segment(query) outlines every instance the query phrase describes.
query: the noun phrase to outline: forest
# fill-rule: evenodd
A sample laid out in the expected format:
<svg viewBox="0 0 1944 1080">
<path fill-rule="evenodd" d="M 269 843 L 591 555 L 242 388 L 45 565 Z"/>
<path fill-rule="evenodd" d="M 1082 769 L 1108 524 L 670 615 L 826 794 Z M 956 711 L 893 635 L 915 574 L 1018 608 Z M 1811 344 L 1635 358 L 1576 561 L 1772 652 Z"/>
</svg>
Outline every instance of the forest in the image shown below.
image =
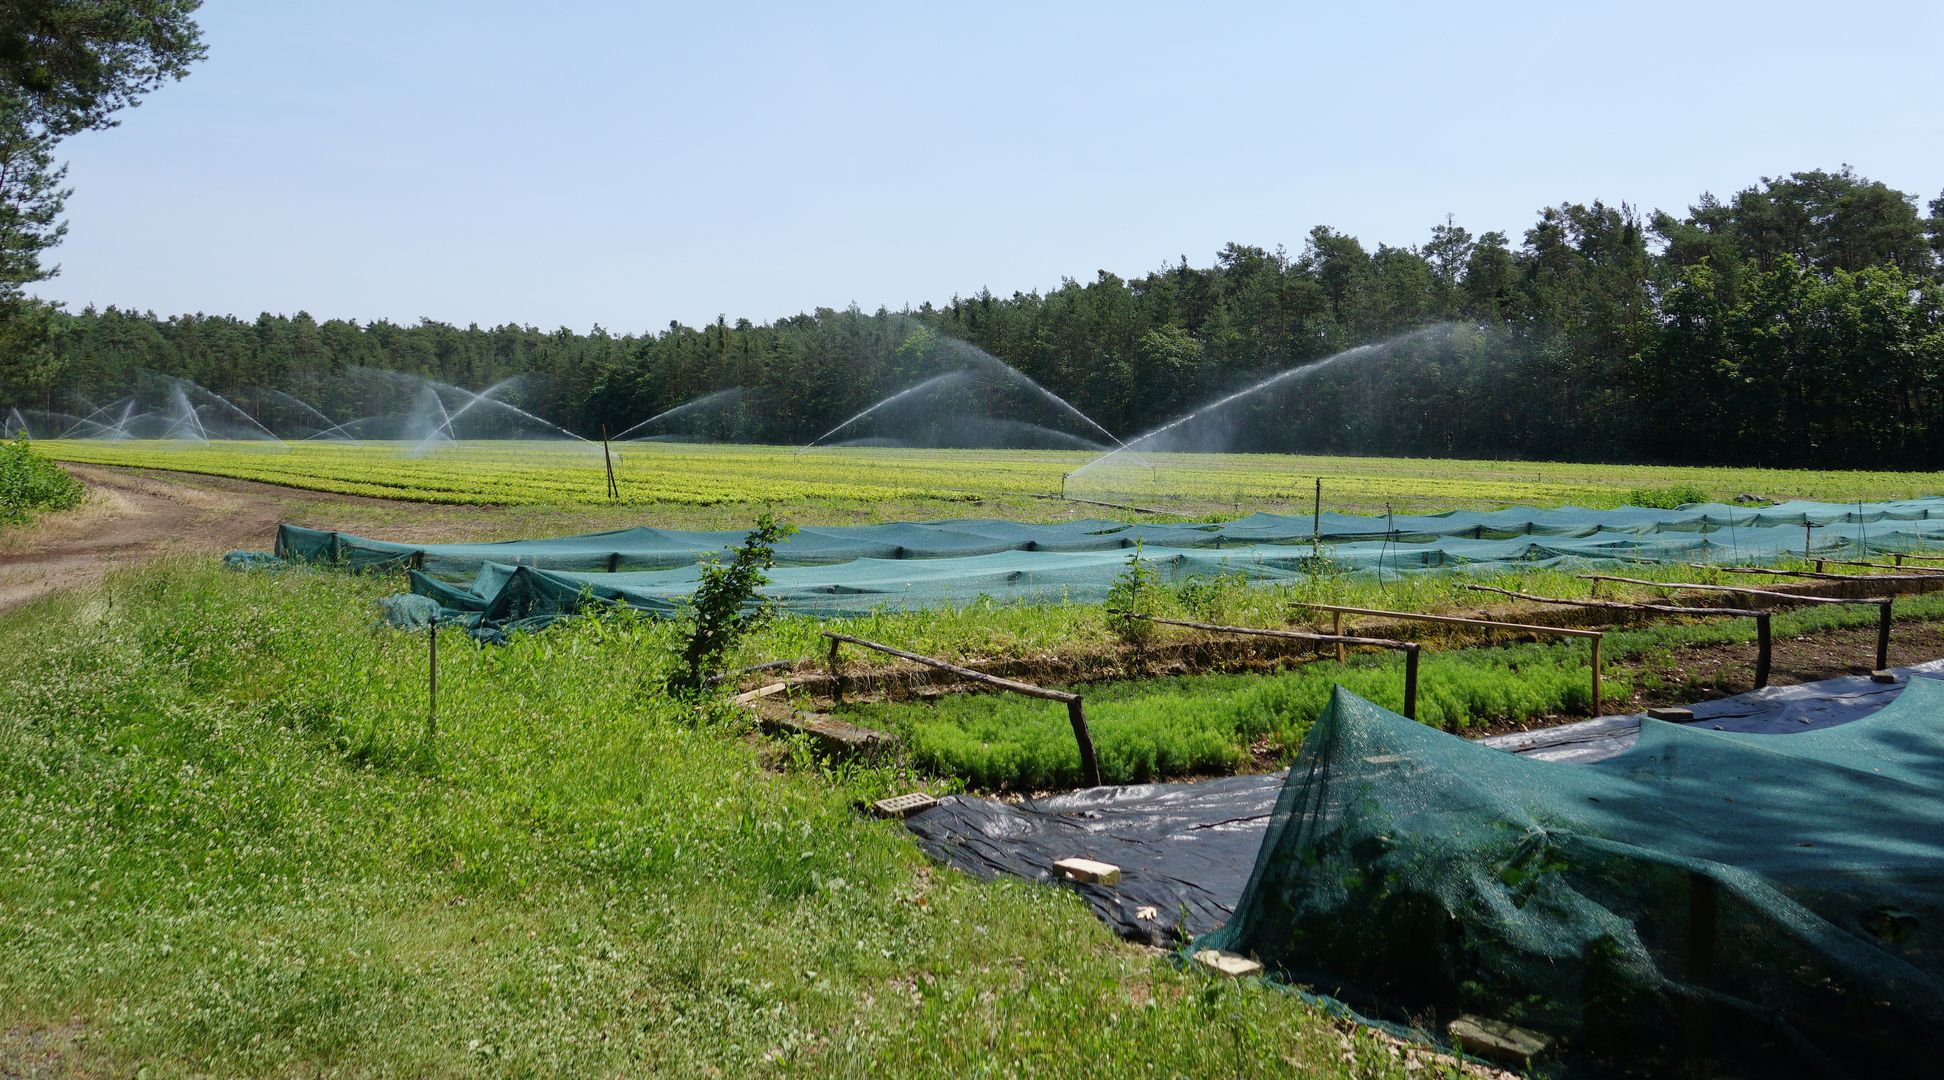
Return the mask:
<svg viewBox="0 0 1944 1080">
<path fill-rule="evenodd" d="M 266 313 L 256 319 L 116 310 L 44 311 L 37 343 L 0 368 L 0 402 L 60 410 L 113 399 L 155 375 L 180 376 L 232 397 L 265 387 L 298 395 L 332 413 L 337 374 L 362 367 L 401 371 L 475 389 L 520 376 L 508 399 L 578 432 L 617 431 L 708 392 L 741 387 L 742 408 L 716 414 L 704 436 L 791 444 L 808 441 L 863 407 L 984 349 L 1128 438 L 1264 376 L 1423 327 L 1451 324 L 1467 332 L 1424 337 L 1255 406 L 1261 420 L 1223 449 L 1668 463 L 1889 468 L 1934 467 L 1944 451 L 1944 194 L 1926 203 L 1846 168 L 1767 178 L 1722 200 L 1707 194 L 1678 215 L 1595 201 L 1548 206 L 1516 242 L 1503 232 L 1474 233 L 1448 219 L 1416 247 L 1375 246 L 1325 226 L 1311 229 L 1300 253 L 1230 243 L 1205 267 L 1184 258 L 1132 279 L 1104 271 L 1045 292 L 978 292 L 906 311 L 815 310 L 760 324 L 735 318 L 647 333 L 350 321 Z"/>
</svg>

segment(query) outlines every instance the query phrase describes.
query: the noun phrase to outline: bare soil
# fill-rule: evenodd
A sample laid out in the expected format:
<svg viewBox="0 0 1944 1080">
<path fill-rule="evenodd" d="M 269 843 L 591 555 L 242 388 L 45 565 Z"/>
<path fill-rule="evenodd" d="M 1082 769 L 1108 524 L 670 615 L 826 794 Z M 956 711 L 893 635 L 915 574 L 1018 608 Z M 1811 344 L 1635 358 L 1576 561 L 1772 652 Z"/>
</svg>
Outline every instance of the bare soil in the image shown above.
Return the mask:
<svg viewBox="0 0 1944 1080">
<path fill-rule="evenodd" d="M 289 489 L 255 482 L 147 470 L 67 464 L 62 466 L 88 487 L 88 498 L 79 509 L 42 516 L 24 527 L 0 533 L 0 614 L 54 592 L 91 585 L 108 572 L 174 554 L 212 555 L 239 549 L 268 550 L 279 522 L 299 521 L 322 528 L 347 528 L 392 515 L 399 504 L 384 500 Z M 414 507 L 411 518 L 385 530 L 388 534 L 421 541 L 467 535 L 492 513 L 483 507 Z"/>
</svg>

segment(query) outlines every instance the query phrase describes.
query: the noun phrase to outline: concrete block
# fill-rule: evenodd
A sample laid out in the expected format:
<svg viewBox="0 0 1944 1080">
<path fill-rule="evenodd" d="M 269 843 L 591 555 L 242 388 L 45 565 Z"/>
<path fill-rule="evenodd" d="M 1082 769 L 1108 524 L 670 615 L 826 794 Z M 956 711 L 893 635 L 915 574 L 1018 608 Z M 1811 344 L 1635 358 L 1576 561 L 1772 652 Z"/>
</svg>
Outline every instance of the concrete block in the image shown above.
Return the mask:
<svg viewBox="0 0 1944 1080">
<path fill-rule="evenodd" d="M 1240 955 L 1210 949 L 1197 952 L 1193 956 L 1194 962 L 1212 972 L 1230 977 L 1241 977 L 1261 974 L 1264 968 L 1259 962 Z"/>
<path fill-rule="evenodd" d="M 932 808 L 938 805 L 938 799 L 920 791 L 878 800 L 872 804 L 872 811 L 877 817 L 903 819 Z"/>
<path fill-rule="evenodd" d="M 1074 857 L 1058 860 L 1054 865 L 1055 872 L 1063 878 L 1074 881 L 1110 885 L 1119 883 L 1121 876 L 1120 868 L 1115 865 L 1083 858 Z"/>
<path fill-rule="evenodd" d="M 1463 1015 L 1450 1022 L 1447 1031 L 1452 1043 L 1470 1054 L 1504 1063 L 1519 1065 L 1542 1056 L 1552 1048 L 1551 1037 L 1501 1021 L 1470 1015 Z"/>
</svg>

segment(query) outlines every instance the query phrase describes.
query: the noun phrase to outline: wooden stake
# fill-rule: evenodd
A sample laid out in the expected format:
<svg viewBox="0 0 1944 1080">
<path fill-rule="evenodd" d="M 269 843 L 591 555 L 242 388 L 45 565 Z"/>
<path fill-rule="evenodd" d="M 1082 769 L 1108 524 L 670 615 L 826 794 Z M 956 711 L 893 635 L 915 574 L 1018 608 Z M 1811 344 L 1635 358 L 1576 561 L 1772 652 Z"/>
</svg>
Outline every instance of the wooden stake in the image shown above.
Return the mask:
<svg viewBox="0 0 1944 1080">
<path fill-rule="evenodd" d="M 1591 716 L 1596 717 L 1601 716 L 1603 707 L 1601 678 L 1602 674 L 1602 637 L 1596 637 L 1591 640 L 1591 679 L 1592 699 Z"/>
<path fill-rule="evenodd" d="M 601 427 L 601 433 L 606 475 L 607 490 L 610 501 L 618 501 L 618 487 L 614 474 L 609 443 L 607 427 L 604 423 Z"/>
<path fill-rule="evenodd" d="M 1315 481 L 1315 492 L 1313 506 L 1313 554 L 1320 558 L 1320 505 L 1322 481 L 1319 476 Z"/>
</svg>

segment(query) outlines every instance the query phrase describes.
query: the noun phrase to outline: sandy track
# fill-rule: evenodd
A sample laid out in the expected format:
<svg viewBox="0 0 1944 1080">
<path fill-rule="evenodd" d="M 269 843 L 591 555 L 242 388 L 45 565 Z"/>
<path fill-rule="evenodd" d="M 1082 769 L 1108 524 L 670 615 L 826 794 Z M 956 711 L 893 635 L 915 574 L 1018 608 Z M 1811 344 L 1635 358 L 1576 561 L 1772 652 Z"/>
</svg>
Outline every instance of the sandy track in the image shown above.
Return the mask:
<svg viewBox="0 0 1944 1080">
<path fill-rule="evenodd" d="M 286 503 L 268 492 L 229 487 L 215 488 L 178 482 L 159 475 L 69 464 L 66 468 L 89 487 L 89 497 L 80 509 L 42 517 L 24 528 L 0 536 L 0 613 L 49 593 L 93 583 L 111 569 L 137 564 L 174 552 L 211 554 L 238 548 L 266 548 Z"/>
</svg>

